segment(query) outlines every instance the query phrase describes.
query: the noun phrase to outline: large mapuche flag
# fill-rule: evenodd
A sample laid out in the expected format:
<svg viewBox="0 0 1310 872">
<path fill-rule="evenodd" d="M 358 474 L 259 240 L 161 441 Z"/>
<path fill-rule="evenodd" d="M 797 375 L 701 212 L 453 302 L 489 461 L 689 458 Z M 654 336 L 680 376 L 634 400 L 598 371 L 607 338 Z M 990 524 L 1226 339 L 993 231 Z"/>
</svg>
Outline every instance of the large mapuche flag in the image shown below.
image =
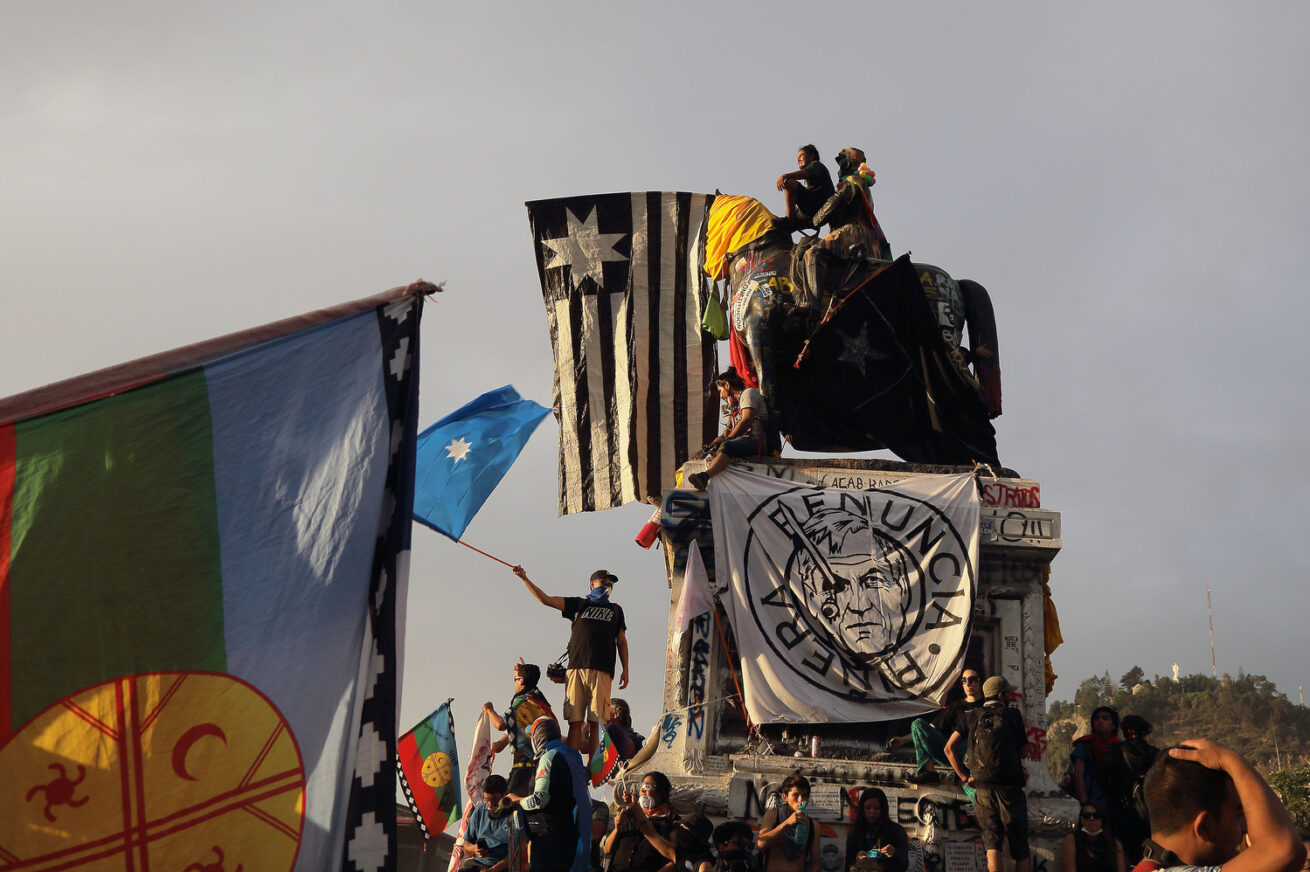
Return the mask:
<svg viewBox="0 0 1310 872">
<path fill-rule="evenodd" d="M 922 476 L 867 491 L 824 489 L 729 469 L 712 479 L 709 494 L 720 583 L 731 587 L 724 600 L 741 652 L 746 706 L 753 723 L 879 721 L 906 717 L 939 707 L 961 670 L 976 594 L 979 538 L 979 498 L 973 475 Z"/>
<path fill-rule="evenodd" d="M 407 579 L 417 388 L 418 324 L 424 287 L 420 285 L 191 346 L 0 401 L 0 819 L 0 869 L 115 869 L 373 870 L 395 868 L 395 748 L 401 619 Z"/>
<path fill-rule="evenodd" d="M 535 201 L 527 203 L 555 357 L 554 411 L 560 423 L 560 514 L 605 509 L 658 494 L 673 485 L 675 470 L 716 432 L 718 399 L 710 383 L 715 371 L 715 343 L 699 326 L 708 293 L 699 269 L 704 223 L 712 196 L 686 193 L 636 192 Z"/>
</svg>

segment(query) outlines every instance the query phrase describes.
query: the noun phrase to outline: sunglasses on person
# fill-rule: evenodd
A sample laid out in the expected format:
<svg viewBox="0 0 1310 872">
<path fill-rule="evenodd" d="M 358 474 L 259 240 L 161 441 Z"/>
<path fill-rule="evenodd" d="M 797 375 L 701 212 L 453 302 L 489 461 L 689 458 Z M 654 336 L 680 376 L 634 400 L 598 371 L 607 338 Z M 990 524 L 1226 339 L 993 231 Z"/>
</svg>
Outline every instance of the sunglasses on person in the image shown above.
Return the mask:
<svg viewBox="0 0 1310 872">
<path fill-rule="evenodd" d="M 1098 820 L 1102 818 L 1102 815 L 1098 812 L 1082 812 L 1080 816 L 1083 819 L 1094 820 Z"/>
<path fill-rule="evenodd" d="M 975 683 L 980 681 L 980 677 L 975 675 L 969 675 L 965 676 L 962 676 L 961 681 L 967 683 Z"/>
</svg>

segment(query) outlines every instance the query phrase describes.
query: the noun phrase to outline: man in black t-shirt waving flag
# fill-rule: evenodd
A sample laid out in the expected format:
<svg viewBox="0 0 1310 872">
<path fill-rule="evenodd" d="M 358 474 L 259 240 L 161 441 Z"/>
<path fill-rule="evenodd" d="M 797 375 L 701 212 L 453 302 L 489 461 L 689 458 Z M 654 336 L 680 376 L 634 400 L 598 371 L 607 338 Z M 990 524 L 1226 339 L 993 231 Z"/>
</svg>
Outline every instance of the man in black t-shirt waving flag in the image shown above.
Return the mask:
<svg viewBox="0 0 1310 872">
<path fill-rule="evenodd" d="M 572 624 L 568 653 L 566 693 L 563 714 L 569 725 L 567 744 L 587 756 L 596 749 L 599 736 L 598 726 L 607 716 L 616 655 L 622 666 L 619 682 L 620 690 L 628 686 L 628 651 L 625 632 L 626 626 L 622 608 L 608 599 L 618 578 L 605 570 L 598 570 L 591 575 L 589 594 L 585 597 L 564 597 L 547 595 L 531 581 L 522 566 L 514 566 L 513 573 L 522 579 L 533 596 L 542 604 L 560 611 Z"/>
</svg>

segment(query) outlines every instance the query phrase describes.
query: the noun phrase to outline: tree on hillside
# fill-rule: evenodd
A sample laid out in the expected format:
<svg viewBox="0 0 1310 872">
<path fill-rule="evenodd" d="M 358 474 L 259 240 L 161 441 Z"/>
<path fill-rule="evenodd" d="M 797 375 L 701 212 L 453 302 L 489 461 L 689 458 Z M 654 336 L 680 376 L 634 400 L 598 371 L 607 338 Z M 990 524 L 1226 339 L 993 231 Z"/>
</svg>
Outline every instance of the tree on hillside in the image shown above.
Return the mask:
<svg viewBox="0 0 1310 872">
<path fill-rule="evenodd" d="M 1144 683 L 1145 673 L 1139 666 L 1135 665 L 1121 677 L 1120 682 L 1121 687 L 1125 690 L 1131 692 L 1136 685 Z"/>
<path fill-rule="evenodd" d="M 1297 769 L 1273 771 L 1269 776 L 1269 784 L 1279 795 L 1298 829 L 1303 833 L 1310 832 L 1310 766 L 1303 766 Z"/>
</svg>

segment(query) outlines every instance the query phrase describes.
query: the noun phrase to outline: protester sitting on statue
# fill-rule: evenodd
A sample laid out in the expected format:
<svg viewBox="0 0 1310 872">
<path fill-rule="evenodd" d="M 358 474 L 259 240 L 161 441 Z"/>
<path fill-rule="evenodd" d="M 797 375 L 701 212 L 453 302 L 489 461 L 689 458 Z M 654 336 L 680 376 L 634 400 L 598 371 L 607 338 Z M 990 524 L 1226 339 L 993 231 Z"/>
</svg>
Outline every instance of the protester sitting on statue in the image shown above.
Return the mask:
<svg viewBox="0 0 1310 872">
<path fill-rule="evenodd" d="M 814 822 L 804 811 L 810 795 L 810 784 L 804 776 L 792 774 L 783 781 L 781 787 L 781 802 L 766 810 L 760 819 L 756 844 L 763 856 L 763 866 L 770 872 L 805 872 L 819 869 L 821 861 L 821 841 Z"/>
<path fill-rule="evenodd" d="M 458 868 L 459 872 L 501 872 L 506 868 L 509 848 L 508 816 L 490 817 L 489 813 L 499 807 L 508 790 L 506 779 L 501 775 L 491 774 L 482 783 L 484 801 L 473 809 L 466 823 L 464 833 L 456 842 L 456 846 L 463 849 L 465 858 Z"/>
<path fill-rule="evenodd" d="M 532 793 L 528 795 L 509 793 L 498 811 L 501 815 L 519 807 L 526 813 L 530 856 L 528 872 L 584 872 L 590 867 L 591 853 L 590 848 L 591 828 L 588 813 L 591 808 L 588 792 L 589 775 L 581 756 L 562 741 L 558 722 L 552 717 L 541 717 L 531 727 L 533 747 L 537 754 L 536 775 Z"/>
<path fill-rule="evenodd" d="M 1103 769 L 1103 786 L 1108 797 L 1107 824 L 1122 843 L 1127 864 L 1134 865 L 1141 859 L 1141 844 L 1149 835 L 1149 825 L 1138 808 L 1137 795 L 1146 776 L 1159 754 L 1159 749 L 1146 740 L 1153 728 L 1149 721 L 1138 715 L 1126 715 L 1121 722 L 1122 740 L 1112 748 Z"/>
<path fill-rule="evenodd" d="M 541 716 L 555 717 L 548 702 L 539 689 L 540 670 L 537 665 L 524 663 L 520 657 L 514 668 L 514 695 L 504 715 L 497 713 L 492 703 L 488 701 L 483 706 L 493 727 L 506 733 L 491 746 L 494 754 L 511 744 L 513 757 L 507 791 L 523 796 L 531 791 L 534 775 L 534 753 L 529 728 Z"/>
<path fill-rule="evenodd" d="M 862 872 L 906 872 L 909 864 L 909 845 L 906 830 L 890 818 L 887 797 L 882 789 L 871 787 L 862 791 L 855 809 L 855 819 L 847 839 L 844 870 L 848 872 L 853 868 Z"/>
<path fill-rule="evenodd" d="M 1106 768 L 1112 749 L 1118 744 L 1119 716 L 1115 710 L 1107 706 L 1100 706 L 1093 710 L 1090 721 L 1092 732 L 1075 740 L 1071 754 L 1073 761 L 1073 792 L 1080 802 L 1092 802 L 1104 810 L 1108 805 L 1108 797 L 1102 785 Z"/>
<path fill-rule="evenodd" d="M 869 189 L 875 182 L 875 175 L 866 164 L 864 152 L 855 148 L 843 148 L 836 157 L 841 180 L 835 192 L 812 218 L 814 226 L 829 225 L 831 229 L 817 244 L 806 247 L 803 254 L 806 282 L 815 301 L 822 306 L 826 270 L 831 263 L 870 258 L 890 260 L 890 247 L 874 214 Z"/>
<path fill-rule="evenodd" d="M 559 611 L 572 625 L 569 644 L 566 692 L 563 714 L 569 725 L 568 744 L 585 755 L 596 750 L 599 734 L 596 726 L 607 717 L 616 653 L 622 666 L 619 682 L 620 690 L 628 686 L 628 650 L 623 609 L 609 599 L 618 578 L 604 569 L 591 573 L 589 594 L 585 597 L 568 597 L 547 595 L 531 581 L 522 566 L 514 566 L 513 571 L 525 584 L 532 595 L 542 604 Z"/>
<path fill-rule="evenodd" d="M 1025 785 L 1027 777 L 1020 758 L 1027 748 L 1026 731 L 1021 713 L 1008 705 L 1011 687 L 1003 677 L 994 676 L 983 682 L 985 705 L 969 712 L 946 742 L 945 753 L 960 780 L 976 790 L 974 805 L 985 851 L 988 872 L 1003 872 L 1002 847 L 1007 844 L 1017 872 L 1029 872 L 1032 866 L 1028 835 L 1028 815 Z M 960 748 L 968 748 L 965 756 L 959 753 Z M 961 756 L 967 758 L 968 774 Z"/>
<path fill-rule="evenodd" d="M 630 708 L 625 700 L 612 696 L 609 701 L 609 712 L 604 726 L 618 754 L 620 761 L 628 761 L 639 752 L 646 739 L 633 729 Z"/>
<path fill-rule="evenodd" d="M 909 742 L 913 743 L 916 761 L 916 771 L 909 776 L 911 781 L 921 779 L 936 766 L 950 767 L 944 750 L 947 739 L 956 729 L 965 713 L 981 706 L 984 700 L 982 689 L 983 678 L 979 670 L 966 666 L 961 677 L 960 684 L 963 690 L 963 698 L 956 698 L 932 715 L 917 718 L 911 723 L 909 735 L 892 738 L 888 744 L 891 749 Z M 973 789 L 965 785 L 965 793 L 973 800 Z"/>
<path fill-rule="evenodd" d="M 1075 831 L 1064 838 L 1061 849 L 1062 872 L 1125 872 L 1125 857 L 1122 845 L 1107 828 L 1103 810 L 1091 802 L 1081 804 L 1078 827 Z"/>
<path fill-rule="evenodd" d="M 1192 739 L 1160 756 L 1147 775 L 1143 789 L 1152 835 L 1144 846 L 1144 857 L 1133 872 L 1156 872 L 1160 870 L 1223 870 L 1227 872 L 1292 872 L 1302 867 L 1307 850 L 1280 799 L 1249 763 L 1232 750 L 1205 739 Z"/>
<path fill-rule="evenodd" d="M 810 223 L 813 216 L 836 191 L 830 173 L 819 157 L 818 149 L 811 143 L 799 148 L 797 155 L 798 170 L 778 176 L 777 190 L 785 192 L 786 208 L 786 217 L 794 220 L 805 226 L 817 226 Z"/>
<path fill-rule="evenodd" d="M 676 861 L 677 851 L 675 832 L 680 820 L 670 807 L 671 783 L 662 772 L 655 771 L 646 774 L 639 788 L 637 805 L 627 802 L 620 806 L 614 830 L 607 837 L 602 849 L 611 859 L 609 872 L 655 872 Z"/>
<path fill-rule="evenodd" d="M 728 404 L 729 416 L 724 431 L 710 443 L 709 448 L 718 449 L 705 472 L 692 473 L 686 479 L 696 490 L 705 490 L 710 479 L 726 468 L 732 458 L 758 460 L 769 454 L 769 406 L 762 393 L 754 388 L 747 388 L 734 366 L 729 368 L 716 377 L 715 383 L 721 398 Z"/>
</svg>

